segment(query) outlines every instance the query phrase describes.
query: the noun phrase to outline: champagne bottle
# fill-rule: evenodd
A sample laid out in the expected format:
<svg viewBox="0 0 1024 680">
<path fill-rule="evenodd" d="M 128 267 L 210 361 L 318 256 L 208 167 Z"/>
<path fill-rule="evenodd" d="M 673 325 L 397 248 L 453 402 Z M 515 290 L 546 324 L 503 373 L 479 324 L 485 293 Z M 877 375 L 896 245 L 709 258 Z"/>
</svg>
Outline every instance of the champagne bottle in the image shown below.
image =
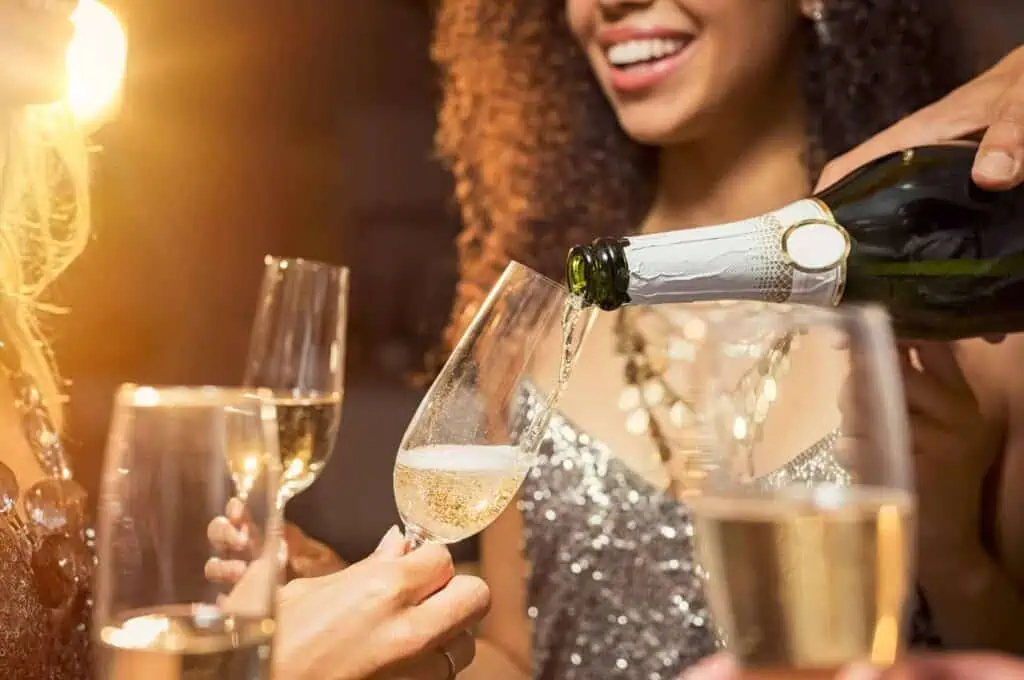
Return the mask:
<svg viewBox="0 0 1024 680">
<path fill-rule="evenodd" d="M 888 307 L 897 334 L 911 338 L 944 340 L 1024 331 L 1024 187 L 1005 192 L 986 192 L 973 183 L 970 173 L 978 146 L 972 142 L 952 142 L 903 150 L 870 162 L 815 196 L 750 219 L 713 226 L 623 238 L 604 238 L 570 249 L 566 269 L 568 287 L 588 303 L 609 311 L 628 304 L 653 304 L 716 300 L 753 300 L 836 306 L 841 302 L 876 302 Z"/>
</svg>

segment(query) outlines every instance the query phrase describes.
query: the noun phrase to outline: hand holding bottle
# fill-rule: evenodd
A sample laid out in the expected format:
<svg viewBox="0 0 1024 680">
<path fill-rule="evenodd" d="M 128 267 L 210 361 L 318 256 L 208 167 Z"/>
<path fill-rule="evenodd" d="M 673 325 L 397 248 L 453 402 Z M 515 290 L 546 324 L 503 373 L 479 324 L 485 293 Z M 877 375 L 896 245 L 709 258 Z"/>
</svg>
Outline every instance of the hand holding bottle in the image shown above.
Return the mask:
<svg viewBox="0 0 1024 680">
<path fill-rule="evenodd" d="M 939 101 L 911 115 L 828 164 L 821 175 L 816 192 L 835 183 L 855 169 L 881 156 L 907 148 L 957 139 L 985 131 L 974 165 L 973 178 L 978 185 L 991 190 L 1006 190 L 1024 183 L 1024 47 L 1019 47 L 992 68 Z"/>
<path fill-rule="evenodd" d="M 996 336 L 1024 330 L 1024 186 L 1006 191 L 981 191 L 971 177 L 980 146 L 970 141 L 953 141 L 894 151 L 864 165 L 809 199 L 800 200 L 764 214 L 729 223 L 621 238 L 604 238 L 570 249 L 565 277 L 571 291 L 603 309 L 612 310 L 627 304 L 657 304 L 720 300 L 750 300 L 832 306 L 844 302 L 867 302 L 886 306 L 898 337 L 940 340 Z"/>
</svg>

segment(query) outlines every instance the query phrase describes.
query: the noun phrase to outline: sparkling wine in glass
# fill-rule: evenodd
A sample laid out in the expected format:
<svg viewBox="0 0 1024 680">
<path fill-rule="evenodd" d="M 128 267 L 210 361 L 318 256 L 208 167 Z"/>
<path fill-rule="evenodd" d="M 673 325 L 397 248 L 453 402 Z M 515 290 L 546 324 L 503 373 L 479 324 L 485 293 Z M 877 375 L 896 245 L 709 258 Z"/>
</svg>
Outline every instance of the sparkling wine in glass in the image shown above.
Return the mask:
<svg viewBox="0 0 1024 680">
<path fill-rule="evenodd" d="M 511 263 L 490 292 L 421 403 L 402 439 L 394 468 L 394 493 L 409 545 L 414 548 L 427 541 L 454 543 L 476 534 L 493 522 L 514 498 L 535 457 L 553 407 L 568 380 L 593 313 L 563 287 L 519 263 Z M 527 410 L 527 389 L 547 396 L 542 406 Z"/>
<path fill-rule="evenodd" d="M 315 261 L 266 256 L 258 310 L 252 332 L 243 385 L 271 389 L 277 412 L 282 468 L 282 480 L 279 499 L 282 505 L 312 484 L 325 466 L 334 447 L 341 418 L 343 386 L 348 280 L 348 269 Z M 233 461 L 239 496 L 247 492 L 249 474 L 242 461 Z"/>
<path fill-rule="evenodd" d="M 99 507 L 97 583 L 93 632 L 99 647 L 97 677 L 109 680 L 212 678 L 227 680 L 270 680 L 271 643 L 275 628 L 275 595 L 281 572 L 281 515 L 276 500 L 280 475 L 276 418 L 270 396 L 257 391 L 210 388 L 160 388 L 126 385 L 118 391 L 108 441 Z M 228 460 L 247 459 L 252 483 L 244 503 L 246 545 L 223 546 L 212 540 L 207 531 L 235 493 Z M 243 575 L 233 587 L 207 579 L 206 570 L 212 560 L 236 561 Z"/>
<path fill-rule="evenodd" d="M 889 665 L 902 650 L 905 606 L 911 591 L 916 510 L 906 410 L 889 319 L 879 307 L 854 307 L 831 310 L 766 305 L 753 311 L 740 310 L 715 328 L 715 347 L 704 414 L 707 431 L 705 481 L 686 498 L 693 522 L 699 561 L 705 574 L 711 613 L 728 647 L 750 671 L 766 673 L 822 672 L 828 675 L 849 662 Z"/>
</svg>

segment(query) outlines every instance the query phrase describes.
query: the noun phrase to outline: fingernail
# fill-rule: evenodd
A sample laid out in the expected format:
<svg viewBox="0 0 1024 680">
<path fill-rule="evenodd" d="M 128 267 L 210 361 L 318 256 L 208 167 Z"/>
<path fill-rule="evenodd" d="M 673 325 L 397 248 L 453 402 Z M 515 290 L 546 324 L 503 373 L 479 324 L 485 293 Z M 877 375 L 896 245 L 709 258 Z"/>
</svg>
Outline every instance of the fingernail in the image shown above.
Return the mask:
<svg viewBox="0 0 1024 680">
<path fill-rule="evenodd" d="M 731 680 L 737 668 L 735 659 L 727 653 L 720 653 L 704 659 L 688 669 L 680 676 L 680 680 Z"/>
<path fill-rule="evenodd" d="M 841 669 L 837 675 L 836 680 L 875 680 L 881 676 L 883 669 L 866 663 L 852 663 Z"/>
<path fill-rule="evenodd" d="M 401 531 L 397 525 L 392 525 L 382 538 L 374 552 L 378 552 L 387 545 L 393 542 L 397 538 L 401 537 Z"/>
<path fill-rule="evenodd" d="M 977 162 L 976 169 L 978 173 L 990 179 L 995 180 L 1002 181 L 1011 179 L 1014 175 L 1017 163 L 1015 159 L 1007 153 L 1002 151 L 991 151 L 984 154 Z"/>
</svg>

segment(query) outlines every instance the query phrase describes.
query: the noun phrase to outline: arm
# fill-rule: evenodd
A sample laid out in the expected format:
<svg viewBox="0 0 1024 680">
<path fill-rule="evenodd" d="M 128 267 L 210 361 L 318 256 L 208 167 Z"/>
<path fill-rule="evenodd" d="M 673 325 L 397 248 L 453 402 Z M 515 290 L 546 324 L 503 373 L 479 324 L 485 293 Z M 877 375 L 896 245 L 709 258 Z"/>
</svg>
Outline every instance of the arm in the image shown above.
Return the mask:
<svg viewBox="0 0 1024 680">
<path fill-rule="evenodd" d="M 491 610 L 481 624 L 475 660 L 470 667 L 459 676 L 461 680 L 525 680 L 530 677 L 531 658 L 529 622 L 526 617 L 525 588 L 527 573 L 527 563 L 521 552 L 522 534 L 522 517 L 516 505 L 512 504 L 481 536 L 481 561 L 482 575 L 492 592 Z"/>
<path fill-rule="evenodd" d="M 880 156 L 907 148 L 961 138 L 985 130 L 974 169 L 974 179 L 980 185 L 991 190 L 1007 190 L 1024 182 L 1024 47 L 1018 47 L 993 67 L 939 101 L 912 114 L 828 164 L 820 177 L 816 191 L 827 187 L 858 167 Z"/>
<path fill-rule="evenodd" d="M 980 544 L 975 547 L 948 555 L 948 559 L 939 557 L 924 562 L 919 570 L 920 580 L 934 614 L 939 634 L 945 644 L 954 649 L 991 649 L 1019 655 L 1024 652 L 1024 599 L 1019 588 L 1009 577 L 998 562 L 989 555 Z"/>
<path fill-rule="evenodd" d="M 1024 377 L 1017 375 L 1024 367 L 1024 335 L 1009 336 L 996 346 L 976 341 L 964 345 L 963 364 L 986 420 L 985 434 L 972 437 L 983 443 L 973 446 L 955 446 L 956 436 L 925 440 L 928 451 L 919 452 L 920 503 L 946 509 L 922 516 L 920 539 L 923 556 L 917 569 L 940 635 L 949 646 L 962 649 L 990 649 L 1019 654 L 1024 651 L 1024 520 L 1024 500 L 1018 488 L 1024 472 Z M 980 526 L 992 527 L 992 540 L 982 539 Z M 968 513 L 948 510 L 960 504 L 978 509 Z M 957 426 L 956 415 L 948 411 L 947 423 Z M 959 466 L 953 458 L 975 458 Z M 956 427 L 960 432 L 973 430 L 969 427 Z M 970 409 L 961 405 L 957 410 L 962 413 Z M 930 487 L 932 500 L 925 496 Z"/>
</svg>

